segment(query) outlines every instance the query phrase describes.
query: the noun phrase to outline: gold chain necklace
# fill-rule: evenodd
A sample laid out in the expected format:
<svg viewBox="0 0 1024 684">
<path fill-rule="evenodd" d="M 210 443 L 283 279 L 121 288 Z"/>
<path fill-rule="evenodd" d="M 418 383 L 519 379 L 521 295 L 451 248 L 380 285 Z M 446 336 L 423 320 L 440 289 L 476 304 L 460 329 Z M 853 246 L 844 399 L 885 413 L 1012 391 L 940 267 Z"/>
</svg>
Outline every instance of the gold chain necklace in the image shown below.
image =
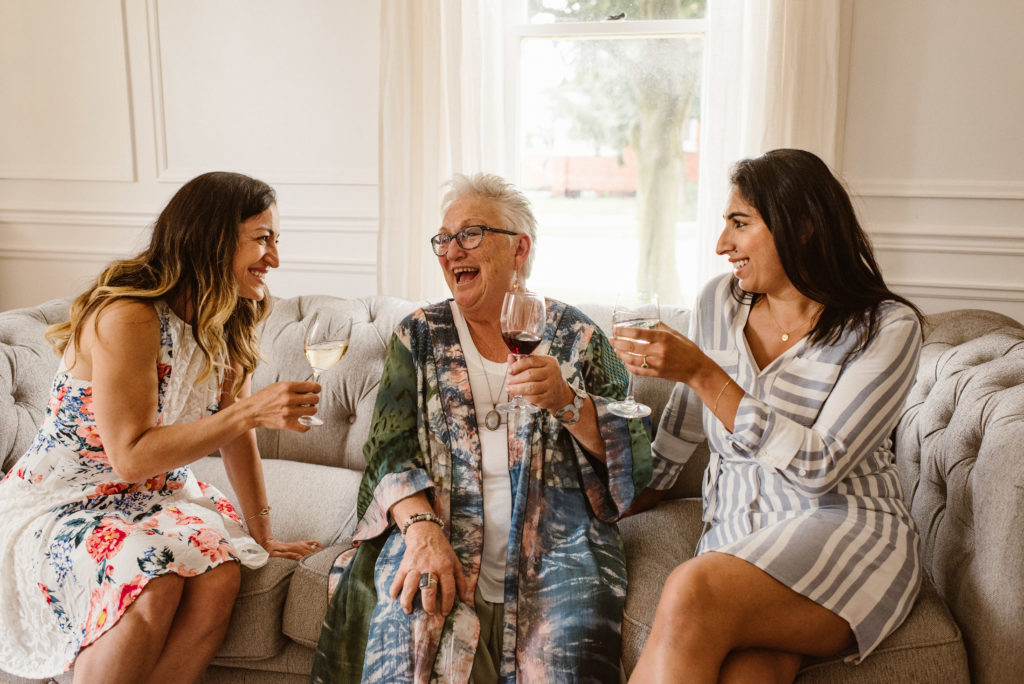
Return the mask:
<svg viewBox="0 0 1024 684">
<path fill-rule="evenodd" d="M 788 331 L 783 328 L 779 323 L 773 312 L 770 301 L 770 300 L 766 294 L 764 299 L 770 316 L 773 322 L 781 333 L 781 341 L 786 342 L 790 339 L 791 333 L 802 326 L 798 326 Z M 820 308 L 807 320 L 811 320 L 820 313 Z"/>
</svg>

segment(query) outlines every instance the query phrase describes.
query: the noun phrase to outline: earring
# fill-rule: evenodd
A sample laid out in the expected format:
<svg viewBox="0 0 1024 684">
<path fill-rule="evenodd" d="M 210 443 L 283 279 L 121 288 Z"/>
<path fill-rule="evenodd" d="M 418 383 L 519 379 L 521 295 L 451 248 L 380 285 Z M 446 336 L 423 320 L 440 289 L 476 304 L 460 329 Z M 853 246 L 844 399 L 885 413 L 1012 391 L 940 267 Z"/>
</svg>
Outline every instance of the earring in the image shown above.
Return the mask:
<svg viewBox="0 0 1024 684">
<path fill-rule="evenodd" d="M 518 270 L 514 275 L 512 286 L 512 288 L 511 288 L 513 292 L 518 291 L 519 287 L 519 285 Z"/>
</svg>

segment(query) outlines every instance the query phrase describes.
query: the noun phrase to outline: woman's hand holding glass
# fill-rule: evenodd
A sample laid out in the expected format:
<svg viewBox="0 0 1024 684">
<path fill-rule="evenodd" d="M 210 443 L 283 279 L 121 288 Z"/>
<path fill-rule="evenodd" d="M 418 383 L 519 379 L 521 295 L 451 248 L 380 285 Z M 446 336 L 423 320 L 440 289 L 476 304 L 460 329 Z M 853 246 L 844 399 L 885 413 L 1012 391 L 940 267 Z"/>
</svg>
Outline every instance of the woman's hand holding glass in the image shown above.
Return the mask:
<svg viewBox="0 0 1024 684">
<path fill-rule="evenodd" d="M 313 371 L 312 381 L 319 384 L 320 374 L 336 365 L 344 356 L 347 351 L 349 342 L 350 324 L 347 318 L 339 317 L 332 319 L 322 318 L 318 311 L 312 317 L 306 329 L 303 342 L 305 355 Z M 324 425 L 322 419 L 315 415 L 309 415 L 298 419 L 303 425 L 312 426 Z"/>
<path fill-rule="evenodd" d="M 542 341 L 546 326 L 546 313 L 544 297 L 535 293 L 517 290 L 505 293 L 500 319 L 500 323 L 503 339 L 517 362 L 532 352 Z M 495 406 L 498 411 L 510 413 L 537 413 L 540 409 L 527 401 L 520 395 L 516 394 L 511 402 L 505 402 Z M 508 373 L 511 373 L 515 364 L 510 364 Z"/>
<path fill-rule="evenodd" d="M 656 328 L 660 322 L 660 317 L 657 293 L 637 292 L 619 296 L 616 302 L 612 320 L 614 338 L 631 337 L 635 330 L 648 330 Z M 629 375 L 626 400 L 609 403 L 608 410 L 613 414 L 627 418 L 637 418 L 647 416 L 651 413 L 650 407 L 635 401 L 633 394 L 633 373 Z M 640 369 L 649 369 L 647 342 L 635 339 L 629 340 L 630 350 L 626 353 L 641 360 Z M 627 363 L 627 371 L 631 364 Z"/>
</svg>

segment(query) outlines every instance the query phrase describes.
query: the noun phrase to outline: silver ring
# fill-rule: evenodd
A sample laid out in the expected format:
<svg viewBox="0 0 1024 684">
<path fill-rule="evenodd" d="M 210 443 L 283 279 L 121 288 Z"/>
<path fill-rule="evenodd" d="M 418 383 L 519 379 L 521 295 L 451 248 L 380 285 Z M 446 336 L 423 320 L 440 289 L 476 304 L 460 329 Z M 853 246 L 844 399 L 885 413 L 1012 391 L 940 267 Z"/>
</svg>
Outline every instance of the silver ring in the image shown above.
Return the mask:
<svg viewBox="0 0 1024 684">
<path fill-rule="evenodd" d="M 643 369 L 645 369 L 649 368 L 646 355 L 642 355 L 642 363 L 640 367 Z"/>
<path fill-rule="evenodd" d="M 426 588 L 432 584 L 437 584 L 437 579 L 433 577 L 431 573 L 421 573 L 419 577 L 419 581 L 418 585 L 421 589 Z"/>
</svg>

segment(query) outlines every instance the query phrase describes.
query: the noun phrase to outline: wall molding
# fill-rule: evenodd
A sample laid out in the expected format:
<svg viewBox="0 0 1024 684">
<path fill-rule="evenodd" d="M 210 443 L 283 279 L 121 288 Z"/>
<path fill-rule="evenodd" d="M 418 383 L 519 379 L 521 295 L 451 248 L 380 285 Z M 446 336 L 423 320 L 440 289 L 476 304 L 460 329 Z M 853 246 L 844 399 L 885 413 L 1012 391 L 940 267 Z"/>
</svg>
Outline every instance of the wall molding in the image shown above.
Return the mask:
<svg viewBox="0 0 1024 684">
<path fill-rule="evenodd" d="M 935 179 L 914 180 L 894 178 L 845 177 L 845 182 L 854 195 L 865 197 L 953 198 L 958 199 L 1024 199 L 1024 182 L 1016 181 L 943 180 Z"/>
<path fill-rule="evenodd" d="M 934 299 L 1008 302 L 1024 303 L 1024 286 L 1016 288 L 996 285 L 893 279 L 887 280 L 887 284 L 894 290 L 911 299 L 922 297 Z"/>
<path fill-rule="evenodd" d="M 56 250 L 39 247 L 40 248 L 0 248 L 0 260 L 27 261 L 77 262 L 105 264 L 115 259 L 122 258 L 126 255 L 111 250 L 95 249 Z M 317 272 L 358 275 L 376 275 L 376 262 L 372 260 L 348 259 L 322 259 L 297 257 L 288 259 L 288 264 L 276 270 L 282 273 L 296 273 Z"/>
<path fill-rule="evenodd" d="M 0 227 L 7 224 L 50 225 L 148 229 L 157 219 L 159 212 L 133 212 L 102 210 L 21 209 L 0 209 Z M 324 213 L 281 214 L 281 222 L 288 231 L 303 232 L 322 232 L 344 234 L 376 234 L 378 230 L 377 216 L 343 215 Z"/>
<path fill-rule="evenodd" d="M 1013 256 L 1024 257 L 1024 230 L 1018 227 L 1002 226 L 979 226 L 971 228 L 969 233 L 965 234 L 960 226 L 876 224 L 867 231 L 875 249 L 888 251 L 991 256 Z"/>
</svg>

